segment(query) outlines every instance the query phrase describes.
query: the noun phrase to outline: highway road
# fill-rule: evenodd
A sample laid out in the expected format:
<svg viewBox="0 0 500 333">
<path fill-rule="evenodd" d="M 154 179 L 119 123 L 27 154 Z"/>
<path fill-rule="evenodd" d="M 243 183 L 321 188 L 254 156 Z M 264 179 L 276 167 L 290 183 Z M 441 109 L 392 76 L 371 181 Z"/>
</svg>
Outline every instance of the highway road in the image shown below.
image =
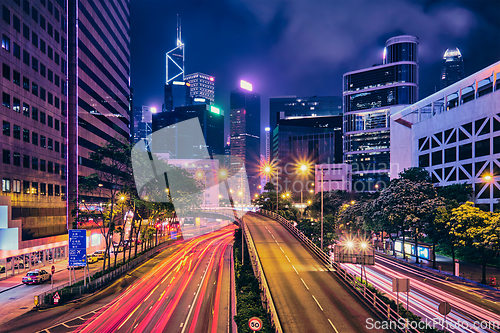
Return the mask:
<svg viewBox="0 0 500 333">
<path fill-rule="evenodd" d="M 227 332 L 230 321 L 230 269 L 234 224 L 212 233 L 178 243 L 132 271 L 105 290 L 83 301 L 43 311 L 32 311 L 0 328 L 0 332 L 139 332 Z"/>
<path fill-rule="evenodd" d="M 290 233 L 276 221 L 253 213 L 249 213 L 243 218 L 251 233 L 265 273 L 284 333 L 302 332 L 341 333 L 381 332 L 381 330 L 367 329 L 365 321 L 369 318 L 376 318 L 374 314 L 366 307 L 337 280 L 333 273 L 327 271 L 324 265 Z"/>
<path fill-rule="evenodd" d="M 489 295 L 484 295 L 484 299 L 478 298 L 476 290 L 468 291 L 471 287 L 455 284 L 433 276 L 428 273 L 393 261 L 382 256 L 377 256 L 375 266 L 365 266 L 368 281 L 395 301 L 398 297 L 392 290 L 392 278 L 409 278 L 411 289 L 409 300 L 410 310 L 423 318 L 427 318 L 435 328 L 443 329 L 443 325 L 447 326 L 447 331 L 454 332 L 500 332 L 500 304 L 493 301 Z M 442 321 L 443 317 L 438 311 L 439 304 L 444 301 L 449 302 L 453 310 L 447 317 L 447 325 Z M 350 272 L 359 276 L 360 270 L 360 265 L 344 264 L 342 266 Z M 406 293 L 400 293 L 399 301 L 406 307 L 407 303 Z M 496 292 L 491 291 L 491 297 Z"/>
</svg>

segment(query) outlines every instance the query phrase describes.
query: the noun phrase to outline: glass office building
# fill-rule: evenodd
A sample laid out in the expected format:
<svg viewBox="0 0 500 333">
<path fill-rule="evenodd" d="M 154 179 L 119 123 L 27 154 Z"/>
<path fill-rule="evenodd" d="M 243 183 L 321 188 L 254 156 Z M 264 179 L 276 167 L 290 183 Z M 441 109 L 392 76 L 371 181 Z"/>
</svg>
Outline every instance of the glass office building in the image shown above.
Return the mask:
<svg viewBox="0 0 500 333">
<path fill-rule="evenodd" d="M 443 57 L 442 71 L 441 76 L 441 88 L 444 88 L 464 78 L 464 61 L 461 53 L 458 48 L 450 48 L 452 49 L 447 49 Z"/>
<path fill-rule="evenodd" d="M 376 189 L 375 184 L 379 188 L 389 182 L 390 160 L 390 121 L 391 107 L 415 103 L 418 99 L 418 38 L 411 36 L 397 36 L 387 40 L 382 65 L 345 73 L 343 79 L 344 145 L 344 162 L 352 165 L 353 177 L 353 191 L 372 191 Z"/>
</svg>

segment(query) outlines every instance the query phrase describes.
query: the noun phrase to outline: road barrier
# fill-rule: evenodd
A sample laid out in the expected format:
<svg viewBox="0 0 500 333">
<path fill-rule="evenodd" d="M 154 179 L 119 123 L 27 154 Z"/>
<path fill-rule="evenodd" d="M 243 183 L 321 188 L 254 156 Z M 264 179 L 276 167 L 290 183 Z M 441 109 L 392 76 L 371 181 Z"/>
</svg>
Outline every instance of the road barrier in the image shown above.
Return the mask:
<svg viewBox="0 0 500 333">
<path fill-rule="evenodd" d="M 172 244 L 172 242 L 165 242 L 139 256 L 131 261 L 126 263 L 122 266 L 90 282 L 88 282 L 86 286 L 81 285 L 71 287 L 68 283 L 58 286 L 52 290 L 41 294 L 38 296 L 39 302 L 39 307 L 49 306 L 53 305 L 53 295 L 57 292 L 60 297 L 62 302 L 76 298 L 85 294 L 94 292 L 105 286 L 138 265 L 162 250 L 166 247 Z M 83 281 L 83 277 L 76 279 L 76 281 L 70 285 Z"/>
<path fill-rule="evenodd" d="M 287 230 L 310 249 L 325 265 L 331 272 L 334 272 L 355 291 L 357 295 L 373 308 L 383 320 L 399 323 L 400 321 L 404 323 L 406 318 L 399 315 L 395 309 L 391 308 L 390 304 L 386 303 L 378 297 L 376 293 L 368 289 L 366 285 L 360 282 L 355 275 L 349 273 L 338 264 L 332 261 L 328 255 L 328 254 L 323 251 L 289 221 L 277 214 L 266 210 L 261 209 L 257 212 L 264 216 L 269 217 L 283 225 Z M 422 333 L 415 328 L 409 327 L 400 331 L 405 332 Z"/>
<path fill-rule="evenodd" d="M 250 232 L 249 231 L 247 226 L 243 223 L 243 231 L 247 246 L 248 250 L 252 263 L 254 274 L 257 278 L 259 282 L 260 288 L 262 290 L 261 297 L 268 313 L 270 312 L 271 322 L 274 327 L 276 333 L 283 333 L 281 325 L 272 297 L 263 269 Z"/>
</svg>

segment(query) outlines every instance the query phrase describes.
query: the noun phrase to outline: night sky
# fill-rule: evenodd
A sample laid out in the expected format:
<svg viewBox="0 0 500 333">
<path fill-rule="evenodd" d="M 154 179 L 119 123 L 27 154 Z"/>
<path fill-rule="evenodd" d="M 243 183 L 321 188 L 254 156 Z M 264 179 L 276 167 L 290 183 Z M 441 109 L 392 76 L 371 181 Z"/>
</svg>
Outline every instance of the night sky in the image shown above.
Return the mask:
<svg viewBox="0 0 500 333">
<path fill-rule="evenodd" d="M 229 93 L 244 79 L 254 84 L 254 92 L 261 94 L 262 126 L 268 124 L 269 97 L 289 95 L 308 96 L 342 95 L 342 75 L 346 72 L 381 64 L 385 41 L 392 36 L 407 34 L 419 37 L 420 99 L 429 95 L 438 87 L 442 57 L 446 48 L 456 46 L 461 50 L 465 63 L 465 74 L 469 75 L 500 60 L 500 0 L 429 1 L 389 0 L 215 0 L 131 0 L 131 85 L 134 90 L 134 106 L 147 105 L 161 108 L 165 79 L 165 53 L 175 47 L 177 14 L 182 18 L 182 38 L 185 44 L 185 74 L 199 71 L 215 76 L 215 104 L 229 113 Z"/>
</svg>

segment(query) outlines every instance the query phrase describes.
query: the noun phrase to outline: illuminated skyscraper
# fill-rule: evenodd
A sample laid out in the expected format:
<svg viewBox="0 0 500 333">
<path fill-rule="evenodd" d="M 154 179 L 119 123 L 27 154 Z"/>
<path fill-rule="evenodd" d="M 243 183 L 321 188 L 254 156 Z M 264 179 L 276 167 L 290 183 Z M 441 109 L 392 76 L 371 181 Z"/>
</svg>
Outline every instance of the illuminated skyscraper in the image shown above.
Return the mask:
<svg viewBox="0 0 500 333">
<path fill-rule="evenodd" d="M 205 103 L 207 100 L 211 105 L 214 101 L 214 84 L 215 78 L 209 75 L 201 73 L 193 73 L 185 76 L 184 81 L 190 83 L 190 96 L 194 103 Z"/>
<path fill-rule="evenodd" d="M 464 78 L 464 63 L 463 58 L 459 49 L 455 47 L 447 49 L 443 57 L 443 61 L 441 79 L 441 88 L 444 88 Z"/>
<path fill-rule="evenodd" d="M 254 193 L 259 193 L 258 188 L 260 181 L 259 171 L 260 151 L 260 95 L 252 92 L 252 85 L 245 81 L 241 81 L 238 89 L 231 91 L 230 100 L 230 138 L 231 156 L 237 158 L 231 160 L 231 168 L 234 172 L 241 168 L 241 160 L 244 163 L 250 189 L 250 194 L 253 198 Z"/>
<path fill-rule="evenodd" d="M 352 164 L 353 178 L 353 191 L 374 191 L 378 182 L 388 183 L 390 168 L 390 120 L 391 108 L 400 105 L 406 105 L 414 103 L 418 100 L 418 38 L 413 36 L 396 36 L 387 40 L 383 60 L 384 64 L 350 72 L 344 74 L 343 91 L 344 133 L 344 162 Z"/>
</svg>

